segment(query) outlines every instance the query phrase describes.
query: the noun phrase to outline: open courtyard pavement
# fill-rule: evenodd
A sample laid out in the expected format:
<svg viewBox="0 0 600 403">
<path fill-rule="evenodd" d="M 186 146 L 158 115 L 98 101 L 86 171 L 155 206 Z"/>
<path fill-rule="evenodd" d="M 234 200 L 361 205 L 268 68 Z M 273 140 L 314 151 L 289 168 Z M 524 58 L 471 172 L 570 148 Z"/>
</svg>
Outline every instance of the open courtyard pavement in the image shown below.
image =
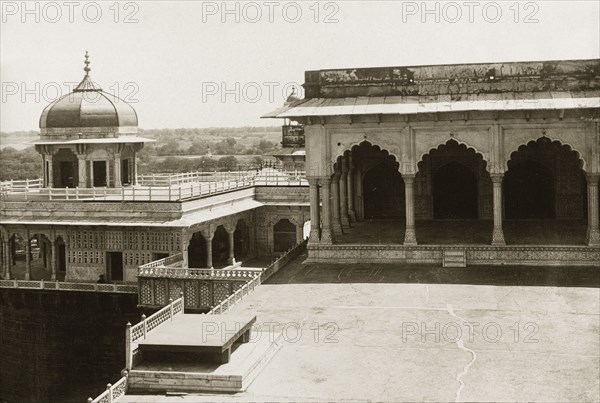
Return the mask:
<svg viewBox="0 0 600 403">
<path fill-rule="evenodd" d="M 486 401 L 587 402 L 600 400 L 599 268 L 487 267 L 445 268 L 428 266 L 303 264 L 304 254 L 288 265 L 230 310 L 231 314 L 256 314 L 257 318 L 254 337 L 268 337 L 272 333 L 281 332 L 284 340 L 281 347 L 245 392 L 234 394 L 189 394 L 184 396 L 126 395 L 119 402 L 276 401 Z"/>
</svg>

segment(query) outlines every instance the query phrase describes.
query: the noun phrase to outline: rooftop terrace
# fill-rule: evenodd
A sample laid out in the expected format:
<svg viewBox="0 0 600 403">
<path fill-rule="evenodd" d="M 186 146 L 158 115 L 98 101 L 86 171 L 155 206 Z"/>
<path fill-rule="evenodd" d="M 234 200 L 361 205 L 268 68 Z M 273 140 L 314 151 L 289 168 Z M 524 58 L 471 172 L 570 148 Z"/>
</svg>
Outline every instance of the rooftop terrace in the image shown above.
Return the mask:
<svg viewBox="0 0 600 403">
<path fill-rule="evenodd" d="M 595 401 L 599 399 L 599 343 L 597 335 L 600 314 L 597 270 L 591 269 L 569 269 L 569 279 L 579 279 L 579 283 L 563 283 L 567 276 L 564 269 L 544 269 L 504 268 L 500 271 L 488 271 L 484 278 L 476 267 L 464 270 L 386 265 L 301 265 L 303 255 L 276 274 L 230 309 L 231 314 L 257 314 L 257 326 L 263 331 L 282 332 L 284 344 L 245 392 L 231 395 L 191 394 L 184 396 L 147 395 L 125 395 L 118 402 L 284 401 Z"/>
</svg>

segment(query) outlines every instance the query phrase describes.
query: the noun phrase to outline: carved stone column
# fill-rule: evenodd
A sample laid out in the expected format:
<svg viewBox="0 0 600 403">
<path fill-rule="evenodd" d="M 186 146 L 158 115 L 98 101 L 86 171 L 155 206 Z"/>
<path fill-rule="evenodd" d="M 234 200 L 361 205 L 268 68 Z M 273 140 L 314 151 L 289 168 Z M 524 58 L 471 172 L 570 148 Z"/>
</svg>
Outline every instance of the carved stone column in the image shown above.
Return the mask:
<svg viewBox="0 0 600 403">
<path fill-rule="evenodd" d="M 183 228 L 180 235 L 181 251 L 184 263 L 184 268 L 189 268 L 189 253 L 188 255 L 189 249 L 189 243 L 193 234 L 192 230 L 191 232 L 190 230 L 188 234 L 188 228 Z"/>
<path fill-rule="evenodd" d="M 77 155 L 78 163 L 78 187 L 83 188 L 87 187 L 87 163 L 86 156 L 83 154 L 79 154 Z"/>
<path fill-rule="evenodd" d="M 346 157 L 342 157 L 342 166 L 340 179 L 339 184 L 340 208 L 340 217 L 341 221 L 342 229 L 345 230 L 349 229 L 350 225 L 348 217 L 348 194 L 347 190 L 348 176 L 348 166 Z"/>
<path fill-rule="evenodd" d="M 213 232 L 212 234 L 206 236 L 205 238 L 206 242 L 206 251 L 207 257 L 206 255 L 207 267 L 209 269 L 213 269 L 212 254 L 212 243 L 214 236 Z"/>
<path fill-rule="evenodd" d="M 31 247 L 30 236 L 29 231 L 26 231 L 25 238 L 25 255 L 26 263 L 25 280 L 30 280 L 31 278 Z"/>
<path fill-rule="evenodd" d="M 95 187 L 94 180 L 94 169 L 93 162 L 91 159 L 89 162 L 89 169 L 90 183 L 90 187 Z"/>
<path fill-rule="evenodd" d="M 228 265 L 232 265 L 236 263 L 235 258 L 234 248 L 235 244 L 234 238 L 235 228 L 236 228 L 235 223 L 231 223 L 227 224 L 223 224 L 225 229 L 228 234 Z"/>
<path fill-rule="evenodd" d="M 414 199 L 414 185 L 415 175 L 404 175 L 403 178 L 405 186 L 405 196 L 406 218 L 406 224 L 404 244 L 406 246 L 413 246 L 417 245 L 415 226 Z"/>
<path fill-rule="evenodd" d="M 600 176 L 599 174 L 591 174 L 587 176 L 588 211 L 587 245 L 592 246 L 600 246 L 600 234 L 599 215 L 598 210 L 599 206 L 598 193 L 598 183 Z"/>
<path fill-rule="evenodd" d="M 331 189 L 333 206 L 332 215 L 332 227 L 335 235 L 342 235 L 342 228 L 340 216 L 340 187 L 339 185 L 341 173 L 338 170 L 334 175 L 332 181 Z"/>
<path fill-rule="evenodd" d="M 131 181 L 132 185 L 137 185 L 137 175 L 138 171 L 137 160 L 137 153 L 136 151 L 132 160 L 132 164 Z"/>
<path fill-rule="evenodd" d="M 53 153 L 49 153 L 45 155 L 45 164 L 44 168 L 46 171 L 46 179 L 47 177 L 46 187 L 51 188 L 53 187 Z"/>
<path fill-rule="evenodd" d="M 309 238 L 309 243 L 320 243 L 320 202 L 318 182 L 317 178 L 307 178 L 309 185 L 310 212 L 311 222 L 311 228 Z"/>
<path fill-rule="evenodd" d="M 120 187 L 122 186 L 121 179 L 121 154 L 119 153 L 115 153 L 114 158 L 114 186 L 116 187 Z"/>
<path fill-rule="evenodd" d="M 492 174 L 491 178 L 493 185 L 493 215 L 494 225 L 492 239 L 492 246 L 500 246 L 507 245 L 504 238 L 502 222 L 503 221 L 502 192 L 502 188 L 503 174 Z"/>
<path fill-rule="evenodd" d="M 111 187 L 110 184 L 110 160 L 106 160 L 105 162 L 106 178 L 106 187 Z"/>
<path fill-rule="evenodd" d="M 355 210 L 354 205 L 355 196 L 354 175 L 356 171 L 353 165 L 352 159 L 352 155 L 349 153 L 348 160 L 347 191 L 348 193 L 348 215 L 351 222 L 356 222 L 356 214 Z"/>
<path fill-rule="evenodd" d="M 354 172 L 354 205 L 355 219 L 358 223 L 358 221 L 364 220 L 364 207 L 363 190 L 362 173 L 361 169 L 356 168 Z"/>
<path fill-rule="evenodd" d="M 331 192 L 331 178 L 327 177 L 324 177 L 320 179 L 322 195 L 322 218 L 321 243 L 328 244 L 332 244 L 334 241 L 334 234 L 332 224 Z"/>
<path fill-rule="evenodd" d="M 5 269 L 6 253 L 4 245 L 4 234 L 1 233 L 1 230 L 0 233 L 0 277 L 4 278 Z"/>
<path fill-rule="evenodd" d="M 56 275 L 56 262 L 57 258 L 56 249 L 56 243 L 54 238 L 50 240 L 51 248 L 51 257 L 50 261 L 51 275 L 51 279 L 52 281 L 56 281 L 57 276 Z"/>
<path fill-rule="evenodd" d="M 296 242 L 297 244 L 302 242 L 303 240 L 303 222 L 300 218 L 299 223 L 296 223 Z"/>
<path fill-rule="evenodd" d="M 3 239 L 2 245 L 4 253 L 3 256 L 4 279 L 11 279 L 11 266 L 10 247 L 10 243 L 9 239 Z"/>
</svg>

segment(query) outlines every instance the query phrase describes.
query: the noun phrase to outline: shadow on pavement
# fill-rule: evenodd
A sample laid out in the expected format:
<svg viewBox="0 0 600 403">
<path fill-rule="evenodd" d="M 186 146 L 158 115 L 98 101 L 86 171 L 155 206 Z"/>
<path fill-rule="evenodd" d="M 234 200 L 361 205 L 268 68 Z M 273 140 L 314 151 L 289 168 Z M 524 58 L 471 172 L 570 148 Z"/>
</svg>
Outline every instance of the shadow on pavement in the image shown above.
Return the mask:
<svg viewBox="0 0 600 403">
<path fill-rule="evenodd" d="M 445 268 L 435 265 L 373 264 L 301 264 L 307 257 L 306 252 L 295 259 L 266 281 L 266 284 L 352 283 L 404 283 L 485 285 L 508 286 L 536 286 L 600 288 L 600 266 L 590 267 L 571 267 L 493 266 L 471 266 L 464 268 Z"/>
</svg>

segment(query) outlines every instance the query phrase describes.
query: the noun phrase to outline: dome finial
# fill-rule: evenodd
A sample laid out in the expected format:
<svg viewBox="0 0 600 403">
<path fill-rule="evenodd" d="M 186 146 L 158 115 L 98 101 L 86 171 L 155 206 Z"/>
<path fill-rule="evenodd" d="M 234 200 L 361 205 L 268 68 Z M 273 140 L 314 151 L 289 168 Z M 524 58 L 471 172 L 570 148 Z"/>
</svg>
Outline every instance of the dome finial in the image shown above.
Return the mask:
<svg viewBox="0 0 600 403">
<path fill-rule="evenodd" d="M 86 76 L 88 76 L 91 69 L 89 66 L 90 63 L 89 58 L 88 52 L 86 49 L 85 58 L 85 62 L 84 60 L 85 65 L 84 70 L 86 74 Z"/>
</svg>

